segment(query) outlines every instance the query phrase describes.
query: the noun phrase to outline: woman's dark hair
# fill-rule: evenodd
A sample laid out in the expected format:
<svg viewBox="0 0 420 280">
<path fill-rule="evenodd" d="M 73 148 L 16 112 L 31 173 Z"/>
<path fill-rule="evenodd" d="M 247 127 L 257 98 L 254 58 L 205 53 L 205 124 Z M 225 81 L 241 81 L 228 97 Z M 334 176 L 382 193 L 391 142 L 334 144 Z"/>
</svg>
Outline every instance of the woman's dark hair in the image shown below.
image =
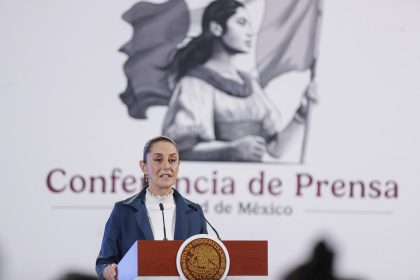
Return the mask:
<svg viewBox="0 0 420 280">
<path fill-rule="evenodd" d="M 149 154 L 150 152 L 152 147 L 155 143 L 165 141 L 163 142 L 168 142 L 174 145 L 179 155 L 179 152 L 176 143 L 171 138 L 164 136 L 158 136 L 148 140 L 145 145 L 143 151 L 143 161 L 146 162 L 148 152 Z"/>
<path fill-rule="evenodd" d="M 216 22 L 221 26 L 224 32 L 226 32 L 226 25 L 227 21 L 232 15 L 236 13 L 237 8 L 245 6 L 243 4 L 235 0 L 217 0 L 210 3 L 205 9 L 203 14 L 201 28 L 202 26 L 202 31 L 200 35 L 194 38 L 185 46 L 177 50 L 173 58 L 168 67 L 174 74 L 175 81 L 177 81 L 188 73 L 188 71 L 197 66 L 205 63 L 213 54 L 213 43 L 214 37 L 209 30 L 210 22 Z"/>
</svg>

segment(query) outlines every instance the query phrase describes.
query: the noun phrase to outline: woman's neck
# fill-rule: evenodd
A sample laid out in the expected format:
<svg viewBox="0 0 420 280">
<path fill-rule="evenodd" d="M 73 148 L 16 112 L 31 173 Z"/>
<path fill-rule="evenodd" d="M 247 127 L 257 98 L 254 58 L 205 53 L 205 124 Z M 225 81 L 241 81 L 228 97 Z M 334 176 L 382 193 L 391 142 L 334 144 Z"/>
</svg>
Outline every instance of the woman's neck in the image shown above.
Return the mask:
<svg viewBox="0 0 420 280">
<path fill-rule="evenodd" d="M 169 195 L 172 191 L 172 188 L 168 188 L 162 189 L 156 187 L 150 186 L 149 185 L 148 190 L 149 192 L 155 196 L 165 196 Z"/>
<path fill-rule="evenodd" d="M 209 59 L 203 66 L 217 73 L 226 78 L 237 81 L 241 83 L 243 82 L 242 79 L 233 63 L 232 59 L 232 55 L 228 55 L 227 53 L 223 52 L 218 52 Z"/>
</svg>

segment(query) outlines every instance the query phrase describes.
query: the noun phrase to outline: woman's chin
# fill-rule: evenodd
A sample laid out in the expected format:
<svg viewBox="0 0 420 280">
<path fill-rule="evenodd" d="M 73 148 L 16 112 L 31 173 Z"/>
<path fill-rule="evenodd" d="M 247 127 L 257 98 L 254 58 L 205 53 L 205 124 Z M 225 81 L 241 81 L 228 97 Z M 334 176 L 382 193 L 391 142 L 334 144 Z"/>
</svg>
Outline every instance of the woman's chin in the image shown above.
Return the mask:
<svg viewBox="0 0 420 280">
<path fill-rule="evenodd" d="M 175 183 L 171 180 L 166 181 L 165 179 L 165 182 L 160 183 L 157 187 L 161 190 L 169 189 L 173 188 L 172 187 Z"/>
</svg>

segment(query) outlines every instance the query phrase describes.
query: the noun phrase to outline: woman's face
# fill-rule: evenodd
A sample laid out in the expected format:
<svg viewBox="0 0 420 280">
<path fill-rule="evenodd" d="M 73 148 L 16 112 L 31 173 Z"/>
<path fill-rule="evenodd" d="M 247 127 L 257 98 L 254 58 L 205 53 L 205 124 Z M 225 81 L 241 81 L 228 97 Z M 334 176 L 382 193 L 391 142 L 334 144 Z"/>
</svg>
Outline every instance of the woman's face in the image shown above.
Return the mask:
<svg viewBox="0 0 420 280">
<path fill-rule="evenodd" d="M 252 46 L 252 31 L 250 19 L 249 15 L 243 7 L 239 7 L 233 15 L 227 20 L 226 25 L 226 31 L 221 37 L 223 44 L 232 51 L 238 53 L 245 53 L 249 52 Z"/>
<path fill-rule="evenodd" d="M 177 179 L 179 166 L 179 157 L 178 152 L 176 148 L 172 143 L 165 141 L 160 141 L 153 144 L 150 151 L 147 155 L 146 162 L 141 161 L 140 166 L 143 172 L 147 176 L 151 192 L 157 195 L 166 195 L 171 191 L 171 187 L 175 184 Z"/>
</svg>

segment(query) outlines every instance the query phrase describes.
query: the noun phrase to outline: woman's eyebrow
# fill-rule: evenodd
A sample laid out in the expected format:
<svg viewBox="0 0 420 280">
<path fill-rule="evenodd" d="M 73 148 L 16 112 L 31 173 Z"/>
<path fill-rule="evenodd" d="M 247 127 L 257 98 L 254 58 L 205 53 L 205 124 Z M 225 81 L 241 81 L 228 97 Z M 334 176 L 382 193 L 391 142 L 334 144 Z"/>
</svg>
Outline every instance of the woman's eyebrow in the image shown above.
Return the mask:
<svg viewBox="0 0 420 280">
<path fill-rule="evenodd" d="M 163 156 L 163 154 L 158 152 L 157 152 L 152 155 L 154 156 Z M 172 153 L 170 154 L 168 155 L 170 156 L 177 156 L 177 153 Z"/>
</svg>

